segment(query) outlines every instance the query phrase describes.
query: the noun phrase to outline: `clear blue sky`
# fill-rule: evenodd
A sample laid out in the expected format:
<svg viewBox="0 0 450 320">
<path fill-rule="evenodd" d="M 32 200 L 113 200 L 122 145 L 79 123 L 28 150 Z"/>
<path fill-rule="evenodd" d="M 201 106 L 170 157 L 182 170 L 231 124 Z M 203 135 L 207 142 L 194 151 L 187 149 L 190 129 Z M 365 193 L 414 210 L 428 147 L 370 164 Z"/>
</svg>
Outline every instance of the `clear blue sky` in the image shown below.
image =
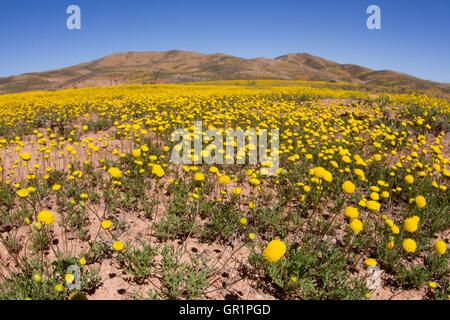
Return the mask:
<svg viewBox="0 0 450 320">
<path fill-rule="evenodd" d="M 9 0 L 0 2 L 0 77 L 65 67 L 96 59 L 115 52 L 142 51 L 161 51 L 177 49 L 209 53 L 221 52 L 245 58 L 264 57 L 276 57 L 287 53 L 306 52 L 341 63 L 352 63 L 378 70 L 389 69 L 403 72 L 425 79 L 450 83 L 450 0 L 419 1 L 395 0 L 344 1 L 296 0 L 256 0 L 185 0 L 179 1 L 165 0 Z M 71 3 L 81 7 L 81 30 L 67 30 L 66 25 L 66 9 Z M 381 30 L 369 30 L 366 26 L 366 9 L 371 3 L 381 7 Z"/>
</svg>

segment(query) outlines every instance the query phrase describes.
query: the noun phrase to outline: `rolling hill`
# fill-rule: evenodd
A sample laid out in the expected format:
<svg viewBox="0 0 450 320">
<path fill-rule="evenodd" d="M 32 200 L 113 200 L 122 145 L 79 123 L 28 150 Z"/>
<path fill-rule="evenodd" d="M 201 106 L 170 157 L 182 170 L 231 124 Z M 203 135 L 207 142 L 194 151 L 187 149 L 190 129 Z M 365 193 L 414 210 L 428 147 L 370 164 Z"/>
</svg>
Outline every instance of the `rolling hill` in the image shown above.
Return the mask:
<svg viewBox="0 0 450 320">
<path fill-rule="evenodd" d="M 206 54 L 177 50 L 162 52 L 139 52 L 117 53 L 96 60 L 65 68 L 43 72 L 29 73 L 4 78 L 0 78 L 0 93 L 8 93 L 35 90 L 50 90 L 96 86 L 104 86 L 137 83 L 174 83 L 216 80 L 241 80 L 264 79 L 318 81 L 325 81 L 331 83 L 347 83 L 372 87 L 379 86 L 395 88 L 404 88 L 416 90 L 432 91 L 438 93 L 450 94 L 450 84 L 440 83 L 424 80 L 402 73 L 386 70 L 377 71 L 367 68 L 351 64 L 341 64 L 305 53 L 288 54 L 273 59 L 269 58 L 246 59 L 224 54 Z"/>
</svg>

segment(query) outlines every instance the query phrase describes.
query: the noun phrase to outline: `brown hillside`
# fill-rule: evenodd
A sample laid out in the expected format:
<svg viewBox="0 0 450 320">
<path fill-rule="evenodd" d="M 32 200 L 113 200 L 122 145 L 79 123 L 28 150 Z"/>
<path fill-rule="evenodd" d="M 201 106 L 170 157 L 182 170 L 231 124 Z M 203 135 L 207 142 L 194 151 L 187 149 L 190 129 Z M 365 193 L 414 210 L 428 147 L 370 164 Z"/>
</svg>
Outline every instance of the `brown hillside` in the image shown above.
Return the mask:
<svg viewBox="0 0 450 320">
<path fill-rule="evenodd" d="M 438 93 L 450 93 L 450 84 L 438 83 L 420 79 L 401 73 L 387 70 L 377 71 L 351 64 L 341 64 L 305 53 L 289 54 L 278 57 L 274 59 L 266 58 L 245 59 L 219 53 L 215 54 L 205 54 L 194 52 L 175 50 L 163 52 L 139 52 L 117 53 L 92 61 L 66 68 L 36 73 L 30 73 L 0 79 L 0 93 L 18 92 L 32 90 L 51 90 L 69 88 L 137 83 L 172 83 L 217 80 L 232 80 L 273 79 L 342 82 L 372 86 L 377 86 L 407 88 L 417 90 L 432 90 Z"/>
</svg>

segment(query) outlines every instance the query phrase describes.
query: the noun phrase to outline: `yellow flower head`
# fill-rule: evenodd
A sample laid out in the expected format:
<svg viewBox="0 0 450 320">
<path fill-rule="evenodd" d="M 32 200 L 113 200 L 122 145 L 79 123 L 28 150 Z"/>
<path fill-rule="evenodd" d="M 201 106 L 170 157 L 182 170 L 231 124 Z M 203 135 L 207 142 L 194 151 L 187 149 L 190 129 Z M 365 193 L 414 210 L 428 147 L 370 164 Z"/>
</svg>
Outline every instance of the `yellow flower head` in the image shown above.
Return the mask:
<svg viewBox="0 0 450 320">
<path fill-rule="evenodd" d="M 417 245 L 415 241 L 415 240 L 408 238 L 403 241 L 403 248 L 406 252 L 411 253 L 416 251 Z"/>
<path fill-rule="evenodd" d="M 229 184 L 231 180 L 229 176 L 227 175 L 222 175 L 219 179 L 219 183 L 223 185 L 225 185 Z"/>
<path fill-rule="evenodd" d="M 377 263 L 375 259 L 369 258 L 370 259 L 366 259 L 365 262 L 366 266 L 373 266 L 377 265 Z"/>
<path fill-rule="evenodd" d="M 75 279 L 74 275 L 72 274 L 67 274 L 66 273 L 65 278 L 66 283 L 72 283 Z"/>
<path fill-rule="evenodd" d="M 405 176 L 404 180 L 406 184 L 413 184 L 414 182 L 414 177 L 412 175 L 409 175 Z"/>
<path fill-rule="evenodd" d="M 413 218 L 409 218 L 405 219 L 403 226 L 404 229 L 409 232 L 412 233 L 416 232 L 418 228 L 418 222 L 417 218 L 411 217 Z"/>
<path fill-rule="evenodd" d="M 390 249 L 394 248 L 395 244 L 394 240 L 390 240 L 386 245 L 386 248 Z"/>
<path fill-rule="evenodd" d="M 152 169 L 152 174 L 156 175 L 159 178 L 163 177 L 165 174 L 165 172 L 161 166 L 162 165 L 154 165 Z"/>
<path fill-rule="evenodd" d="M 346 208 L 344 212 L 345 217 L 349 218 L 350 219 L 354 219 L 358 218 L 359 213 L 357 208 L 353 207 L 346 207 Z"/>
<path fill-rule="evenodd" d="M 447 249 L 447 245 L 444 240 L 439 240 L 435 242 L 434 246 L 433 246 L 437 253 L 441 254 L 439 255 L 444 255 L 446 253 Z"/>
<path fill-rule="evenodd" d="M 286 252 L 287 248 L 283 241 L 277 240 L 271 240 L 265 249 L 263 253 L 263 257 L 268 261 L 273 263 L 274 262 L 278 262 L 283 256 Z"/>
<path fill-rule="evenodd" d="M 114 250 L 119 252 L 123 250 L 124 248 L 124 244 L 120 241 L 115 241 L 112 246 Z"/>
<path fill-rule="evenodd" d="M 241 188 L 235 187 L 237 188 L 233 188 L 232 193 L 236 195 L 240 195 L 242 192 Z"/>
<path fill-rule="evenodd" d="M 27 189 L 21 189 L 17 191 L 17 195 L 21 198 L 27 198 L 29 195 L 29 190 Z"/>
<path fill-rule="evenodd" d="M 44 211 L 39 212 L 37 216 L 38 220 L 46 225 L 52 225 L 54 222 L 54 217 L 53 213 L 47 210 L 42 210 Z"/>
<path fill-rule="evenodd" d="M 356 188 L 354 184 L 350 181 L 348 180 L 344 182 L 342 186 L 343 190 L 348 194 L 352 194 L 354 193 Z"/>
<path fill-rule="evenodd" d="M 203 173 L 197 172 L 199 173 L 195 173 L 194 178 L 194 179 L 196 182 L 200 182 L 204 180 L 204 178 L 205 178 Z"/>
<path fill-rule="evenodd" d="M 122 177 L 122 173 L 121 170 L 115 167 L 112 167 L 108 169 L 108 173 L 114 178 L 116 179 L 120 179 Z"/>
<path fill-rule="evenodd" d="M 19 156 L 22 160 L 27 161 L 31 160 L 31 154 L 29 153 L 23 153 L 19 154 Z"/>
<path fill-rule="evenodd" d="M 363 225 L 361 221 L 357 219 L 355 219 L 350 222 L 349 226 L 352 231 L 356 233 L 360 233 L 363 229 Z"/>
<path fill-rule="evenodd" d="M 110 228 L 112 224 L 113 223 L 109 220 L 104 220 L 103 222 L 102 220 L 101 227 L 105 230 L 111 229 Z"/>
<path fill-rule="evenodd" d="M 400 232 L 400 231 L 399 227 L 398 227 L 394 225 L 391 227 L 391 230 L 394 235 L 395 234 L 399 234 Z"/>
<path fill-rule="evenodd" d="M 219 171 L 219 169 L 217 167 L 213 166 L 214 167 L 210 167 L 209 171 L 212 173 L 218 173 Z"/>
<path fill-rule="evenodd" d="M 38 222 L 34 222 L 33 224 L 33 228 L 37 231 L 40 231 L 42 229 L 42 225 Z"/>
<path fill-rule="evenodd" d="M 374 212 L 379 212 L 381 207 L 381 204 L 379 202 L 372 200 L 370 200 L 366 202 L 366 207 L 370 210 Z"/>
<path fill-rule="evenodd" d="M 54 290 L 58 292 L 62 292 L 64 289 L 63 285 L 59 284 L 57 284 L 56 286 L 55 284 Z"/>
<path fill-rule="evenodd" d="M 140 148 L 138 149 L 134 149 L 132 152 L 132 156 L 135 158 L 137 158 L 141 156 L 141 150 Z"/>
<path fill-rule="evenodd" d="M 420 196 L 416 196 L 414 200 L 415 200 L 416 205 L 420 208 L 424 208 L 426 205 L 426 200 L 423 196 L 419 195 Z"/>
<path fill-rule="evenodd" d="M 318 178 L 320 179 L 324 178 L 326 171 L 323 167 L 315 167 L 317 168 L 313 169 L 313 175 Z"/>
<path fill-rule="evenodd" d="M 75 292 L 70 295 L 69 300 L 88 300 L 86 294 L 83 292 Z"/>
</svg>

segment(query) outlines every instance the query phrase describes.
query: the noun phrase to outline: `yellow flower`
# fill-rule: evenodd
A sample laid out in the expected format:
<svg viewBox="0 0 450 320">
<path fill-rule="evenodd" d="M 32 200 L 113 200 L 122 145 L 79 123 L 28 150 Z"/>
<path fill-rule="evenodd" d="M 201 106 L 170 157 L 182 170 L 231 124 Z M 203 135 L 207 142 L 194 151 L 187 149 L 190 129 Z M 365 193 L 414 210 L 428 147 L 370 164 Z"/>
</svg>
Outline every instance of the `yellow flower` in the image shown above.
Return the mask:
<svg viewBox="0 0 450 320">
<path fill-rule="evenodd" d="M 446 253 L 447 249 L 447 245 L 444 240 L 439 240 L 435 242 L 434 246 L 433 246 L 437 253 L 441 254 L 439 255 L 444 255 Z"/>
<path fill-rule="evenodd" d="M 426 200 L 423 196 L 419 195 L 420 196 L 415 197 L 415 200 L 414 198 L 416 205 L 420 208 L 424 208 L 426 205 Z"/>
<path fill-rule="evenodd" d="M 152 174 L 156 175 L 159 179 L 160 178 L 165 175 L 165 171 L 163 169 L 160 165 L 154 165 L 152 169 Z"/>
<path fill-rule="evenodd" d="M 412 175 L 409 175 L 405 176 L 404 180 L 406 184 L 413 184 L 414 182 L 414 177 Z"/>
<path fill-rule="evenodd" d="M 37 216 L 38 220 L 46 225 L 50 225 L 54 223 L 54 217 L 53 213 L 47 210 L 42 210 L 44 211 L 39 212 Z"/>
<path fill-rule="evenodd" d="M 34 282 L 39 283 L 42 281 L 42 276 L 38 273 L 34 273 L 36 274 L 33 274 L 32 278 Z"/>
<path fill-rule="evenodd" d="M 353 194 L 355 191 L 355 185 L 350 181 L 348 180 L 343 183 L 342 187 L 345 193 L 346 192 L 348 194 Z"/>
<path fill-rule="evenodd" d="M 63 285 L 59 284 L 57 284 L 56 286 L 55 284 L 54 290 L 58 292 L 62 292 L 64 289 Z"/>
<path fill-rule="evenodd" d="M 287 248 L 283 241 L 277 240 L 271 240 L 265 249 L 263 253 L 264 258 L 268 261 L 273 263 L 274 262 L 278 262 L 283 256 L 286 252 Z"/>
<path fill-rule="evenodd" d="M 104 220 L 103 222 L 102 220 L 101 227 L 105 230 L 111 229 L 110 228 L 112 224 L 113 223 L 109 220 Z"/>
<path fill-rule="evenodd" d="M 116 179 L 120 179 L 122 177 L 122 173 L 121 170 L 115 167 L 110 167 L 108 170 L 108 172 L 112 177 Z"/>
<path fill-rule="evenodd" d="M 74 275 L 72 274 L 67 274 L 66 273 L 65 278 L 66 283 L 72 283 L 75 279 Z"/>
<path fill-rule="evenodd" d="M 344 212 L 345 217 L 349 218 L 350 219 L 354 219 L 358 218 L 359 213 L 357 208 L 353 207 L 346 207 L 346 208 Z"/>
<path fill-rule="evenodd" d="M 405 219 L 403 226 L 404 229 L 409 232 L 412 233 L 416 232 L 418 228 L 418 222 L 417 218 L 411 217 L 413 218 L 409 218 Z"/>
<path fill-rule="evenodd" d="M 251 240 L 255 240 L 256 239 L 256 235 L 253 233 L 249 233 L 249 239 Z"/>
<path fill-rule="evenodd" d="M 417 244 L 416 243 L 413 239 L 408 238 L 403 241 L 403 248 L 406 252 L 411 253 L 416 251 Z"/>
<path fill-rule="evenodd" d="M 390 219 L 386 219 L 385 222 L 386 225 L 392 228 L 394 226 L 394 222 Z"/>
<path fill-rule="evenodd" d="M 87 262 L 85 258 L 81 258 L 79 261 L 80 265 L 84 266 L 86 263 Z"/>
<path fill-rule="evenodd" d="M 33 224 L 33 228 L 37 231 L 40 231 L 42 229 L 42 225 L 38 222 L 34 222 Z"/>
<path fill-rule="evenodd" d="M 135 158 L 137 158 L 141 156 L 141 149 L 134 149 L 132 152 L 132 156 Z"/>
<path fill-rule="evenodd" d="M 195 173 L 194 178 L 194 180 L 197 182 L 199 182 L 203 181 L 205 177 L 204 178 L 204 174 L 199 172 L 200 173 Z"/>
<path fill-rule="evenodd" d="M 219 179 L 219 183 L 223 185 L 225 185 L 229 184 L 231 180 L 229 176 L 227 175 L 222 175 Z"/>
<path fill-rule="evenodd" d="M 313 169 L 313 175 L 318 178 L 320 179 L 324 178 L 326 171 L 323 167 L 315 167 L 317 168 Z"/>
<path fill-rule="evenodd" d="M 331 182 L 332 182 L 333 177 L 331 173 L 332 172 L 326 171 L 324 175 L 323 180 L 325 180 L 325 181 L 330 183 Z"/>
<path fill-rule="evenodd" d="M 243 225 L 247 224 L 247 219 L 245 218 L 241 218 L 240 221 L 241 224 Z"/>
<path fill-rule="evenodd" d="M 365 262 L 366 266 L 373 266 L 377 265 L 377 263 L 375 259 L 369 258 L 370 259 L 366 259 Z"/>
<path fill-rule="evenodd" d="M 240 195 L 242 191 L 240 188 L 236 187 L 237 188 L 233 188 L 232 193 L 236 195 Z"/>
<path fill-rule="evenodd" d="M 356 233 L 360 233 L 363 229 L 363 225 L 361 221 L 357 219 L 355 219 L 350 222 L 349 226 L 352 231 Z"/>
<path fill-rule="evenodd" d="M 435 289 L 437 286 L 438 285 L 434 282 L 432 281 L 431 280 L 428 284 L 431 289 Z"/>
<path fill-rule="evenodd" d="M 220 170 L 216 167 L 214 166 L 212 167 L 208 170 L 212 173 L 218 173 L 219 171 Z"/>
<path fill-rule="evenodd" d="M 400 229 L 396 226 L 395 225 L 391 227 L 391 230 L 393 234 L 398 234 L 400 233 Z"/>
<path fill-rule="evenodd" d="M 31 154 L 29 153 L 23 153 L 19 154 L 19 156 L 22 160 L 27 161 L 31 160 Z"/>
<path fill-rule="evenodd" d="M 17 191 L 17 195 L 21 198 L 27 198 L 29 196 L 29 192 L 28 189 L 21 189 Z"/>
<path fill-rule="evenodd" d="M 61 189 L 61 185 L 57 184 L 56 183 L 53 187 L 52 185 L 52 189 L 53 191 L 57 191 Z"/>
<path fill-rule="evenodd" d="M 69 300 L 88 300 L 86 294 L 82 292 L 75 292 L 70 295 Z"/>
<path fill-rule="evenodd" d="M 114 250 L 118 251 L 119 252 L 123 250 L 124 246 L 124 244 L 120 241 L 115 241 L 112 246 Z"/>
<path fill-rule="evenodd" d="M 249 180 L 250 184 L 254 186 L 258 186 L 260 183 L 260 182 L 257 178 L 253 178 Z"/>
<path fill-rule="evenodd" d="M 392 240 L 391 240 L 386 244 L 386 248 L 390 249 L 394 248 L 395 244 L 396 243 Z"/>
<path fill-rule="evenodd" d="M 373 200 L 379 200 L 379 194 L 377 192 L 373 192 L 370 194 L 370 198 Z"/>
<path fill-rule="evenodd" d="M 366 207 L 370 210 L 374 212 L 379 212 L 381 207 L 381 204 L 379 202 L 371 200 L 370 200 L 366 202 Z"/>
</svg>

